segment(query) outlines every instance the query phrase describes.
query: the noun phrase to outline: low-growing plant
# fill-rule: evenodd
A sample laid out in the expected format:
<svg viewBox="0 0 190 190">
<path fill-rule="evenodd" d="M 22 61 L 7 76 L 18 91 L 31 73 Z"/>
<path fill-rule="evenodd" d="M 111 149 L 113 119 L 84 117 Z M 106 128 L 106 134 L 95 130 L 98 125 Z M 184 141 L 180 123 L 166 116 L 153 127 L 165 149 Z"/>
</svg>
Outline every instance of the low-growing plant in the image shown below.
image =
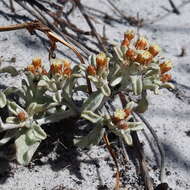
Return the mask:
<svg viewBox="0 0 190 190">
<path fill-rule="evenodd" d="M 114 47 L 109 53 L 102 52 L 97 55 L 91 55 L 88 60 L 88 63 L 73 64 L 69 61 L 64 59 L 50 58 L 50 65 L 49 69 L 45 69 L 42 60 L 38 58 L 33 59 L 31 63 L 25 69 L 18 71 L 12 66 L 5 67 L 0 69 L 0 73 L 7 72 L 14 76 L 23 71 L 25 77 L 22 81 L 21 88 L 9 87 L 0 91 L 0 108 L 8 110 L 9 116 L 6 118 L 0 118 L 0 132 L 4 134 L 3 138 L 0 141 L 0 145 L 4 145 L 13 138 L 16 149 L 16 159 L 20 164 L 27 165 L 31 160 L 34 154 L 41 142 L 46 139 L 47 135 L 41 126 L 48 123 L 53 123 L 71 117 L 83 118 L 93 123 L 93 128 L 87 136 L 81 137 L 77 137 L 73 139 L 76 145 L 83 148 L 98 144 L 105 134 L 112 133 L 122 138 L 128 145 L 132 146 L 133 142 L 131 132 L 143 129 L 143 124 L 135 119 L 134 113 L 144 113 L 148 108 L 148 102 L 147 91 L 151 91 L 155 94 L 158 94 L 160 89 L 165 88 L 175 88 L 170 82 L 172 76 L 167 73 L 172 67 L 171 62 L 160 57 L 160 47 L 150 43 L 146 38 L 137 36 L 134 31 L 128 31 L 124 34 L 124 38 L 120 45 Z M 76 102 L 79 90 L 84 93 L 85 98 L 80 105 Z M 127 103 L 123 108 L 119 98 L 121 94 L 126 97 Z M 48 33 L 53 49 L 55 48 L 55 42 L 60 40 L 55 39 Z M 16 94 L 20 97 L 17 102 L 10 98 L 12 94 Z M 76 51 L 74 52 L 80 57 Z"/>
</svg>

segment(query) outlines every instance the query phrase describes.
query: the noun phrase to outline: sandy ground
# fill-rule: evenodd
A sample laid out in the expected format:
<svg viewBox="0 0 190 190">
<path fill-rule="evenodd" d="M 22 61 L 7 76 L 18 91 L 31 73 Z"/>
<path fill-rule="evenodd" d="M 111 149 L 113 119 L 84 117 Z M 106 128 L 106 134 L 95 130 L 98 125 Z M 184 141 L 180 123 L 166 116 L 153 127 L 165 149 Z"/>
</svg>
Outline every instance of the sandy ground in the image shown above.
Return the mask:
<svg viewBox="0 0 190 190">
<path fill-rule="evenodd" d="M 190 14 L 190 3 L 186 0 L 174 0 L 176 6 L 180 6 L 180 15 L 171 12 L 171 7 L 168 1 L 159 0 L 155 1 L 151 0 L 130 0 L 126 1 L 122 0 L 114 1 L 118 8 L 124 11 L 127 15 L 136 16 L 139 11 L 139 17 L 144 19 L 144 26 L 140 28 L 140 33 L 146 36 L 152 41 L 156 42 L 162 47 L 164 56 L 169 58 L 173 61 L 174 68 L 172 72 L 173 78 L 177 83 L 178 92 L 174 93 L 164 90 L 160 92 L 160 96 L 156 96 L 150 93 L 149 98 L 150 102 L 149 111 L 143 115 L 148 119 L 158 136 L 163 145 L 166 155 L 166 176 L 165 180 L 173 190 L 179 190 L 190 189 L 190 184 L 189 180 L 190 172 L 190 151 L 189 147 L 190 137 L 190 87 L 189 83 L 190 79 L 190 62 L 190 51 L 189 47 L 190 41 L 190 22 L 189 18 Z M 113 189 L 115 181 L 112 161 L 104 146 L 94 147 L 89 151 L 76 151 L 73 147 L 70 152 L 63 147 L 63 154 L 60 154 L 55 150 L 58 145 L 53 147 L 50 153 L 43 156 L 37 161 L 32 163 L 30 167 L 17 166 L 14 162 L 10 164 L 3 160 L 0 163 L 0 189 L 5 190 L 22 190 L 61 189 L 64 185 L 65 189 L 84 190 L 107 189 Z M 22 68 L 31 62 L 32 58 L 36 56 L 43 57 L 44 62 L 47 63 L 47 57 L 46 44 L 35 36 L 31 36 L 28 32 L 24 30 L 0 33 L 0 55 L 5 59 L 16 57 L 16 63 L 9 63 L 3 62 L 2 65 L 11 64 L 18 68 Z M 115 43 L 120 42 L 123 36 L 123 32 L 130 28 L 137 29 L 126 24 L 119 24 L 114 22 L 109 25 L 98 19 L 95 23 L 98 32 L 102 33 L 104 24 L 106 28 L 106 34 L 109 39 Z M 82 3 L 100 10 L 115 14 L 109 4 L 104 0 L 82 0 Z M 151 168 L 156 165 L 156 159 L 146 139 L 141 133 L 141 138 L 144 142 L 146 155 Z M 6 75 L 0 74 L 0 88 L 12 85 L 19 85 L 19 80 L 20 76 L 13 79 Z M 14 20 L 5 16 L 7 9 L 0 0 L 0 25 L 6 25 L 15 23 Z M 132 168 L 129 175 L 130 176 L 129 185 L 125 185 L 124 189 L 129 186 L 132 189 L 144 189 L 138 185 L 138 181 L 134 175 Z M 88 28 L 77 10 L 72 16 L 74 22 L 84 29 Z M 72 53 L 67 48 L 59 47 L 62 52 L 72 57 Z M 158 183 L 158 169 L 155 169 L 154 175 L 155 183 Z M 179 56 L 183 47 L 187 53 L 182 57 Z M 5 173 L 8 167 L 12 167 L 12 173 Z M 25 12 L 19 7 L 18 14 L 25 14 Z M 148 131 L 145 129 L 152 143 L 154 141 Z M 63 54 L 58 54 L 58 56 L 63 56 Z"/>
</svg>

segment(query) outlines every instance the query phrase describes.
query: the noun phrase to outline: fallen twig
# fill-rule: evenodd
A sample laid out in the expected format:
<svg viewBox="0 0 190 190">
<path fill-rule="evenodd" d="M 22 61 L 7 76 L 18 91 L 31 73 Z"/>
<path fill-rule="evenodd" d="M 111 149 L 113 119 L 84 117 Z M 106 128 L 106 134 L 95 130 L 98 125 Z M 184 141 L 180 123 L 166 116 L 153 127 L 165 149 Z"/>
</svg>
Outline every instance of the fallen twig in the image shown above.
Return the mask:
<svg viewBox="0 0 190 190">
<path fill-rule="evenodd" d="M 141 171 L 144 181 L 145 185 L 145 189 L 149 190 L 153 190 L 154 189 L 153 187 L 153 183 L 149 175 L 149 174 L 146 162 L 144 153 L 142 147 L 142 146 L 139 139 L 136 131 L 135 131 L 131 134 L 133 139 L 134 145 L 134 147 L 138 155 L 139 161 L 139 163 L 141 167 Z M 124 94 L 120 93 L 119 95 L 121 102 L 124 108 L 127 103 L 127 101 Z"/>
<path fill-rule="evenodd" d="M 160 142 L 159 141 L 157 134 L 155 132 L 147 120 L 140 114 L 136 112 L 135 114 L 141 119 L 151 133 L 155 140 L 159 151 L 160 153 L 161 158 L 160 171 L 160 180 L 162 184 L 164 181 L 164 177 L 165 161 L 165 155 L 164 150 Z"/>
<path fill-rule="evenodd" d="M 144 20 L 135 19 L 135 17 L 127 16 L 115 6 L 115 5 L 111 0 L 107 0 L 109 4 L 113 7 L 116 12 L 120 14 L 119 15 L 123 18 L 131 25 L 137 26 L 135 25 L 139 26 L 142 25 L 142 21 Z"/>
<path fill-rule="evenodd" d="M 119 190 L 119 189 L 120 184 L 119 186 L 120 179 L 119 181 L 120 174 L 119 173 L 119 168 L 115 154 L 112 149 L 108 138 L 107 135 L 104 135 L 103 139 L 110 154 L 111 155 L 116 166 L 117 171 L 116 174 L 116 184 L 114 190 Z"/>
<path fill-rule="evenodd" d="M 180 13 L 180 12 L 178 8 L 177 8 L 172 0 L 169 0 L 169 2 L 173 10 L 173 13 L 176 13 L 178 16 Z"/>
<path fill-rule="evenodd" d="M 105 52 L 107 51 L 104 45 L 100 36 L 97 32 L 96 29 L 92 23 L 89 17 L 80 1 L 81 0 L 74 0 L 74 1 L 78 7 L 80 11 L 84 17 L 88 24 L 91 29 L 92 33 L 96 38 L 102 50 Z"/>
</svg>

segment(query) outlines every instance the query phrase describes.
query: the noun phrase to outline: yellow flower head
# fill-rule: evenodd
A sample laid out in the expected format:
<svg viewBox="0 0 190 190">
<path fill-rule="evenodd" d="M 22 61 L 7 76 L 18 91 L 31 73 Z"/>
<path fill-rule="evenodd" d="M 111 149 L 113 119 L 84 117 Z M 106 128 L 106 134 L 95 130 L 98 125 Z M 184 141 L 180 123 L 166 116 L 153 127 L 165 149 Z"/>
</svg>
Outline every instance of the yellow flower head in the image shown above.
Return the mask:
<svg viewBox="0 0 190 190">
<path fill-rule="evenodd" d="M 146 38 L 142 37 L 139 38 L 141 39 L 138 39 L 135 45 L 136 49 L 140 50 L 144 50 L 147 49 L 147 48 L 149 44 Z"/>
<path fill-rule="evenodd" d="M 38 58 L 34 58 L 32 61 L 32 65 L 36 68 L 40 68 L 42 65 L 42 63 L 41 59 L 37 57 Z"/>
<path fill-rule="evenodd" d="M 26 112 L 21 112 L 19 113 L 18 113 L 17 117 L 20 122 L 21 120 L 21 122 L 26 120 L 27 118 L 26 114 L 24 113 Z"/>
<path fill-rule="evenodd" d="M 36 70 L 34 66 L 34 65 L 31 64 L 27 66 L 26 70 L 33 73 L 34 75 L 36 71 Z"/>
<path fill-rule="evenodd" d="M 125 54 L 127 58 L 133 61 L 136 59 L 137 55 L 136 51 L 132 49 L 128 48 L 128 49 Z"/>
<path fill-rule="evenodd" d="M 130 42 L 135 36 L 135 34 L 133 30 L 130 30 L 124 33 L 124 39 L 128 39 Z"/>
<path fill-rule="evenodd" d="M 98 54 L 96 58 L 97 71 L 98 70 L 99 71 L 105 68 L 107 68 L 108 62 L 108 60 L 105 53 L 101 52 L 103 53 Z"/>
<path fill-rule="evenodd" d="M 171 81 L 172 77 L 170 74 L 162 74 L 160 79 L 162 82 L 166 82 Z"/>
<path fill-rule="evenodd" d="M 148 50 L 152 55 L 154 57 L 159 53 L 161 49 L 160 48 L 158 45 L 152 45 L 148 48 L 150 49 Z"/>
<path fill-rule="evenodd" d="M 50 70 L 52 74 L 62 74 L 62 69 L 63 65 L 59 63 L 53 63 L 52 65 L 51 63 Z"/>
<path fill-rule="evenodd" d="M 90 75 L 94 75 L 92 76 L 96 75 L 96 68 L 94 66 L 90 65 L 87 67 L 87 73 Z"/>
<path fill-rule="evenodd" d="M 152 60 L 152 58 L 153 58 L 151 53 L 148 51 L 140 51 L 138 54 L 138 55 L 135 61 L 136 61 L 141 64 L 144 65 L 145 65 L 149 64 Z"/>
<path fill-rule="evenodd" d="M 172 62 L 170 61 L 167 61 L 163 62 L 163 63 L 158 66 L 160 66 L 160 70 L 161 74 L 162 74 L 170 70 L 171 70 L 172 66 Z"/>
</svg>

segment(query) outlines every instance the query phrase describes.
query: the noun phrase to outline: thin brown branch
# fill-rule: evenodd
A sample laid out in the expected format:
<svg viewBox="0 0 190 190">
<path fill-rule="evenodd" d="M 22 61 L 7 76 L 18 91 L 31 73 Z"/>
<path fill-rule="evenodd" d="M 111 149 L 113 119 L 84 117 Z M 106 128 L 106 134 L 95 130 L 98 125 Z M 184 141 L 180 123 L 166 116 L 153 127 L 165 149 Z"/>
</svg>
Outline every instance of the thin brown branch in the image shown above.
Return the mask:
<svg viewBox="0 0 190 190">
<path fill-rule="evenodd" d="M 180 14 L 180 12 L 178 8 L 177 8 L 172 0 L 169 0 L 169 2 L 173 10 L 173 14 L 174 13 L 178 15 Z"/>
<path fill-rule="evenodd" d="M 127 16 L 120 10 L 119 10 L 111 0 L 107 0 L 108 2 L 119 15 L 124 19 L 131 25 L 137 26 L 141 26 L 143 21 L 142 19 L 137 19 L 139 18 L 135 19 L 137 18 L 131 16 Z"/>
<path fill-rule="evenodd" d="M 139 163 L 141 167 L 141 173 L 143 177 L 145 185 L 145 189 L 147 190 L 151 190 L 155 189 L 153 187 L 153 183 L 149 175 L 149 174 L 146 161 L 143 149 L 142 150 L 142 146 L 139 139 L 136 131 L 135 131 L 131 133 L 134 145 L 134 147 L 137 153 L 139 161 Z M 124 94 L 120 93 L 119 96 L 123 107 L 125 107 L 127 103 L 127 101 Z"/>
<path fill-rule="evenodd" d="M 15 9 L 13 4 L 13 0 L 9 0 L 10 7 L 12 12 L 15 12 Z"/>
<path fill-rule="evenodd" d="M 54 33 L 52 32 L 51 31 L 48 27 L 44 25 L 40 22 L 38 21 L 34 21 L 36 22 L 31 22 L 20 24 L 12 25 L 8 26 L 0 27 L 0 32 L 3 31 L 8 31 L 22 29 L 27 29 L 32 33 L 33 30 L 38 30 L 46 34 L 47 34 L 47 35 L 50 39 L 54 39 L 54 40 L 59 42 L 71 49 L 77 56 L 82 64 L 86 64 L 85 63 L 82 57 L 78 51 L 75 47 L 71 45 L 67 42 Z"/>
<path fill-rule="evenodd" d="M 81 13 L 84 17 L 90 28 L 92 32 L 92 33 L 96 38 L 100 46 L 101 50 L 103 50 L 105 52 L 107 51 L 104 45 L 100 36 L 97 32 L 96 29 L 92 23 L 86 11 L 85 10 L 85 9 L 81 3 L 80 0 L 72 0 L 75 2 Z"/>
<path fill-rule="evenodd" d="M 114 190 L 119 190 L 119 185 L 120 187 L 119 183 L 120 181 L 119 177 L 120 179 L 119 168 L 115 154 L 112 149 L 107 135 L 105 135 L 104 134 L 103 139 L 106 145 L 106 147 L 108 150 L 113 159 L 114 162 L 116 166 L 117 171 L 116 174 L 116 184 Z"/>
<path fill-rule="evenodd" d="M 26 29 L 26 27 L 27 27 L 29 23 L 24 23 L 22 24 L 16 24 L 8 26 L 0 26 L 0 32 L 9 31 L 21 29 Z"/>
<path fill-rule="evenodd" d="M 159 151 L 160 153 L 161 158 L 160 171 L 160 180 L 162 184 L 164 181 L 164 177 L 165 161 L 165 155 L 164 150 L 161 144 L 160 143 L 157 135 L 149 123 L 141 114 L 137 113 L 135 113 L 142 121 L 146 126 L 151 133 L 155 140 Z"/>
<path fill-rule="evenodd" d="M 131 133 L 135 149 L 138 154 L 139 159 L 141 168 L 142 174 L 145 184 L 145 189 L 148 190 L 154 190 L 153 185 L 153 183 L 149 175 L 149 171 L 148 170 L 146 161 L 143 149 L 142 150 L 142 146 L 139 139 L 136 131 L 135 131 Z"/>
<path fill-rule="evenodd" d="M 53 30 L 57 33 L 64 39 L 68 41 L 69 41 L 82 50 L 85 54 L 86 55 L 82 54 L 86 59 L 90 54 L 90 52 L 85 48 L 83 44 L 81 44 L 68 35 L 68 34 L 60 32 L 56 27 L 53 27 L 55 26 L 51 24 L 47 19 L 45 20 L 39 15 L 37 14 L 25 4 L 22 2 L 18 0 L 15 0 L 16 4 L 17 3 L 23 8 L 29 12 L 29 13 L 35 17 L 44 24 L 47 25 Z"/>
<path fill-rule="evenodd" d="M 80 64 L 85 64 L 85 63 L 79 51 L 73 46 L 60 37 L 54 33 L 46 26 L 40 22 L 38 21 L 34 21 L 36 22 L 31 22 L 22 24 L 18 24 L 5 27 L 0 27 L 0 32 L 3 31 L 8 31 L 20 29 L 28 29 L 31 34 L 34 30 L 38 30 L 44 33 L 48 36 L 49 39 L 51 44 L 51 48 L 53 51 L 56 47 L 56 42 L 59 42 L 71 49 L 76 55 L 80 61 L 82 63 Z M 86 78 L 87 84 L 89 93 L 93 92 L 92 91 L 91 85 L 89 80 L 87 76 Z"/>
</svg>

